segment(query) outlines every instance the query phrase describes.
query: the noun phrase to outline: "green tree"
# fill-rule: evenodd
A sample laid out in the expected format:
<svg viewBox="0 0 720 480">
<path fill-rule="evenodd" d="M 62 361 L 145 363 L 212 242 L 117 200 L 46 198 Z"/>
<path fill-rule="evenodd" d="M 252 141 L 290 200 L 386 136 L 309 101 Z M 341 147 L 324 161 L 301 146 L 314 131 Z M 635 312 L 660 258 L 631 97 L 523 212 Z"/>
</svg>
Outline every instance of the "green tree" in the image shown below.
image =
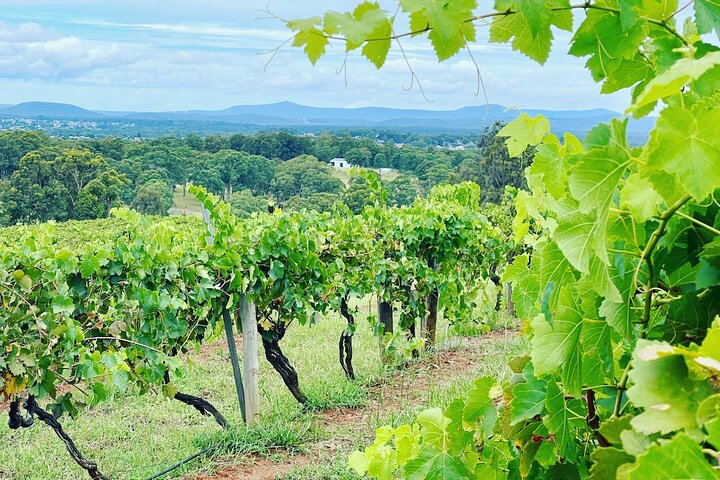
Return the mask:
<svg viewBox="0 0 720 480">
<path fill-rule="evenodd" d="M 343 202 L 347 205 L 354 214 L 359 214 L 366 206 L 373 205 L 375 200 L 375 194 L 371 189 L 368 182 L 364 177 L 358 176 L 352 176 L 349 184 L 343 193 L 342 198 Z"/>
<path fill-rule="evenodd" d="M 70 193 L 62 181 L 56 160 L 60 154 L 58 150 L 46 147 L 29 153 L 20 160 L 19 167 L 10 178 L 4 201 L 7 202 L 7 209 L 12 223 L 19 222 L 23 223 L 53 220 L 67 220 L 70 207 Z"/>
<path fill-rule="evenodd" d="M 298 196 L 306 198 L 315 193 L 328 193 L 340 195 L 343 189 L 343 182 L 333 176 L 333 169 L 313 156 L 303 155 L 280 164 L 277 169 L 275 177 L 272 183 L 270 190 L 281 203 L 293 196 Z"/>
<path fill-rule="evenodd" d="M 107 168 L 106 160 L 100 155 L 94 153 L 87 149 L 82 150 L 74 149 L 65 149 L 55 158 L 56 170 L 63 182 L 69 194 L 69 200 L 71 212 L 74 207 L 79 194 L 87 184 Z"/>
<path fill-rule="evenodd" d="M 104 172 L 88 183 L 79 194 L 75 205 L 73 218 L 82 220 L 107 217 L 111 209 L 122 205 L 121 195 L 123 187 L 131 182 L 126 177 L 115 170 L 111 169 Z"/>
<path fill-rule="evenodd" d="M 9 177 L 19 166 L 20 160 L 29 152 L 50 146 L 52 143 L 51 139 L 44 133 L 33 131 L 10 131 L 6 132 L 0 132 L 0 179 Z"/>
<path fill-rule="evenodd" d="M 255 196 L 250 189 L 245 189 L 239 192 L 235 192 L 230 198 L 229 203 L 231 205 L 233 214 L 241 218 L 246 218 L 255 213 L 267 212 L 268 210 L 269 203 L 266 197 L 262 196 Z"/>
<path fill-rule="evenodd" d="M 342 198 L 338 193 L 324 193 L 313 193 L 307 197 L 295 196 L 291 197 L 283 203 L 283 207 L 289 210 L 305 210 L 321 212 L 331 211 L 334 207 L 343 203 Z"/>
<path fill-rule="evenodd" d="M 389 182 L 387 187 L 390 203 L 395 206 L 406 206 L 411 204 L 419 197 L 421 190 L 419 179 L 411 173 L 406 172 L 402 172 L 393 180 Z"/>
<path fill-rule="evenodd" d="M 364 147 L 358 148 L 353 148 L 345 152 L 344 157 L 350 164 L 355 166 L 362 167 L 371 167 L 373 162 L 373 154 L 368 148 Z"/>
<path fill-rule="evenodd" d="M 150 215 L 167 215 L 168 211 L 172 205 L 172 191 L 168 185 L 160 180 L 151 180 L 138 188 L 136 196 L 131 205 L 132 208 L 143 214 Z M 168 197 L 168 191 L 170 194 Z"/>
</svg>

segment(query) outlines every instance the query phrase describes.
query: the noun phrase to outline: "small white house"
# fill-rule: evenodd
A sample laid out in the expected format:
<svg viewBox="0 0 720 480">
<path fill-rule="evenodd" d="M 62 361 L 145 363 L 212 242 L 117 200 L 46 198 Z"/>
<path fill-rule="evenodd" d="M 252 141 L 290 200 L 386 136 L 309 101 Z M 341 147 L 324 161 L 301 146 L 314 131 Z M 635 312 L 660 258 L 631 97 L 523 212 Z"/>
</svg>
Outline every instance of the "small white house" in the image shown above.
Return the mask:
<svg viewBox="0 0 720 480">
<path fill-rule="evenodd" d="M 329 162 L 332 167 L 339 169 L 349 169 L 354 167 L 355 166 L 349 163 L 343 158 L 334 158 Z"/>
</svg>

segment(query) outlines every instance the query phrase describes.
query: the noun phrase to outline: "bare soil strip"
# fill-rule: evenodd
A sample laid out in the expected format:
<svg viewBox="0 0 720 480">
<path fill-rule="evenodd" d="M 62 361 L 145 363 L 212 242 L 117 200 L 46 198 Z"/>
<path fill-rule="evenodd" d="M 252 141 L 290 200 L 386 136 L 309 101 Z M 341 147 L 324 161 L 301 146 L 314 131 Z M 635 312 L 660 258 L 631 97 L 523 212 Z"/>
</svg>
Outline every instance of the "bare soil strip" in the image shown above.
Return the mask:
<svg viewBox="0 0 720 480">
<path fill-rule="evenodd" d="M 329 439 L 305 445 L 306 453 L 293 455 L 279 451 L 272 461 L 257 455 L 251 455 L 240 458 L 218 459 L 218 471 L 213 474 L 201 474 L 187 478 L 194 480 L 274 480 L 287 474 L 295 468 L 313 464 L 322 464 L 338 454 L 344 454 L 358 436 L 348 437 L 347 430 L 351 428 L 356 432 L 360 429 L 368 442 L 373 438 L 372 419 L 410 406 L 419 407 L 425 402 L 431 390 L 448 385 L 460 378 L 470 378 L 485 355 L 483 346 L 509 336 L 518 335 L 513 331 L 499 331 L 479 337 L 462 339 L 456 347 L 439 351 L 434 355 L 395 374 L 387 381 L 370 387 L 368 404 L 361 408 L 328 409 L 319 413 L 316 427 L 329 433 Z"/>
</svg>

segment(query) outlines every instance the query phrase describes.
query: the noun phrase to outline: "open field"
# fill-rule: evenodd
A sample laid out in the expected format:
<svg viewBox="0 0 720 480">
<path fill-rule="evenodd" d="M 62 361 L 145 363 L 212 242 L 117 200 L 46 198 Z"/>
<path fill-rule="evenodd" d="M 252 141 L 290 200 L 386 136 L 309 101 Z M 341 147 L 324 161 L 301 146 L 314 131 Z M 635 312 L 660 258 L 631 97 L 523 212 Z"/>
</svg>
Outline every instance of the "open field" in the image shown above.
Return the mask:
<svg viewBox="0 0 720 480">
<path fill-rule="evenodd" d="M 301 385 L 315 408 L 305 413 L 289 394 L 276 372 L 261 358 L 260 386 L 262 420 L 249 431 L 241 425 L 224 338 L 211 343 L 189 356 L 186 376 L 176 381 L 180 391 L 202 396 L 217 406 L 233 426 L 224 432 L 210 418 L 202 417 L 193 408 L 152 393 L 142 397 L 118 397 L 84 413 L 75 420 L 64 417 L 63 424 L 86 456 L 97 461 L 102 471 L 112 479 L 144 479 L 205 447 L 217 447 L 213 455 L 203 457 L 176 471 L 167 477 L 206 480 L 215 478 L 308 480 L 357 478 L 346 467 L 346 456 L 349 451 L 370 441 L 374 429 L 379 425 L 409 420 L 419 408 L 445 404 L 468 388 L 474 377 L 483 374 L 507 376 L 506 359 L 525 350 L 525 345 L 514 332 L 495 333 L 471 339 L 445 338 L 445 323 L 439 326 L 439 352 L 403 370 L 389 369 L 380 365 L 378 343 L 366 321 L 361 320 L 355 338 L 355 365 L 358 378 L 354 383 L 345 379 L 337 359 L 337 337 L 345 326 L 338 315 L 330 315 L 311 327 L 292 326 L 281 345 L 298 371 Z M 26 430 L 10 432 L 4 421 L 0 426 L 0 480 L 82 479 L 86 476 L 70 459 L 61 443 L 46 426 L 38 425 Z M 363 300 L 359 306 L 362 318 L 375 305 Z"/>
<path fill-rule="evenodd" d="M 179 214 L 202 216 L 202 206 L 198 200 L 193 195 L 188 192 L 183 196 L 183 187 L 181 186 L 176 186 L 173 192 L 173 208 L 177 210 Z"/>
</svg>

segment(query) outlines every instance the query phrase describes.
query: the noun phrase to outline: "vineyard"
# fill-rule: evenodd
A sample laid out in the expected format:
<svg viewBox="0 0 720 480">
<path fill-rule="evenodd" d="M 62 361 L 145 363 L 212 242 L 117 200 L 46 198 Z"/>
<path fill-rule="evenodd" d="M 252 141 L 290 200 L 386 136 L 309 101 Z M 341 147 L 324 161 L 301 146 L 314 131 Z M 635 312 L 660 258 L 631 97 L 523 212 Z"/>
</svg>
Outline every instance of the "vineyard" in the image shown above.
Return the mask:
<svg viewBox="0 0 720 480">
<path fill-rule="evenodd" d="M 364 2 L 353 11 L 284 22 L 313 64 L 320 61 L 331 41 L 360 54 L 382 69 L 394 45 L 407 65 L 414 86 L 420 82 L 402 46 L 413 37 L 426 37 L 440 62 L 465 51 L 470 57 L 480 29 L 489 26 L 489 42 L 503 43 L 540 64 L 546 62 L 559 29 L 572 33 L 569 55 L 586 59 L 586 68 L 603 93 L 626 91 L 629 99 L 625 116 L 597 126 L 583 139 L 552 134 L 550 119 L 522 114 L 498 132 L 512 157 L 533 160 L 524 172 L 528 189 L 506 189 L 514 204 L 514 219 L 506 206 L 483 204 L 477 184 L 439 185 L 407 207 L 388 207 L 387 193 L 375 175 L 364 176 L 372 201 L 358 215 L 340 204 L 326 212 L 274 210 L 239 220 L 221 199 L 199 186 L 190 190 L 205 207 L 207 220 L 145 217 L 129 209 L 114 209 L 110 219 L 92 223 L 46 224 L 0 230 L 0 332 L 0 392 L 9 403 L 9 428 L 18 431 L 42 422 L 56 432 L 77 464 L 93 479 L 108 479 L 98 464 L 84 456 L 58 420 L 91 413 L 110 398 L 159 392 L 212 417 L 221 428 L 233 428 L 221 411 L 198 392 L 178 390 L 188 352 L 210 346 L 224 333 L 231 341 L 235 322 L 258 332 L 265 358 L 304 412 L 323 407 L 307 390 L 291 359 L 305 351 L 302 343 L 287 351 L 289 331 L 311 328 L 332 314 L 343 323 L 324 339 L 336 352 L 334 367 L 354 386 L 358 380 L 356 331 L 374 332 L 378 366 L 399 354 L 406 364 L 437 346 L 439 320 L 463 332 L 479 321 L 476 312 L 505 306 L 515 311 L 529 346 L 507 363 L 512 375 L 488 371 L 448 402 L 439 402 L 411 417 L 384 419 L 372 443 L 361 442 L 342 466 L 343 473 L 381 479 L 720 479 L 720 108 L 720 5 L 715 1 L 600 0 L 571 5 L 567 0 L 497 0 L 493 11 L 477 12 L 477 1 L 401 0 L 392 16 L 377 3 Z M 641 146 L 627 142 L 628 121 L 657 114 L 649 140 Z M 367 298 L 375 299 L 377 309 L 360 310 Z M 505 286 L 511 286 L 511 301 L 501 299 Z M 223 440 L 226 449 L 235 441 L 230 433 Z M 406 16 L 410 26 L 395 25 Z"/>
<path fill-rule="evenodd" d="M 720 478 L 720 256 L 720 129 L 720 48 L 714 43 L 720 30 L 720 6 L 713 0 L 688 2 L 643 0 L 583 2 L 495 1 L 495 11 L 477 12 L 476 1 L 446 2 L 403 0 L 392 17 L 376 3 L 365 2 L 349 13 L 330 11 L 323 16 L 285 22 L 295 34 L 293 46 L 302 47 L 312 63 L 319 61 L 331 41 L 342 42 L 348 53 L 357 50 L 378 68 L 382 68 L 393 45 L 402 51 L 414 84 L 420 81 L 404 53 L 403 44 L 409 37 L 426 36 L 440 62 L 464 51 L 472 57 L 470 44 L 479 40 L 478 30 L 489 24 L 489 42 L 510 43 L 513 49 L 538 62 L 547 62 L 557 30 L 572 31 L 569 55 L 586 58 L 586 67 L 604 94 L 629 89 L 632 97 L 625 114 L 637 118 L 660 112 L 647 143 L 638 147 L 627 143 L 627 118 L 596 126 L 583 141 L 567 133 L 562 139 L 551 133 L 548 118 L 522 115 L 499 132 L 514 157 L 531 148 L 533 160 L 525 175 L 530 189 L 517 194 L 514 239 L 531 250 L 515 258 L 504 270 L 503 279 L 514 284 L 513 300 L 530 338 L 530 354 L 510 361 L 515 375 L 506 383 L 491 377 L 480 377 L 471 391 L 445 408 L 427 409 L 409 424 L 381 428 L 373 445 L 350 456 L 350 465 L 359 473 L 375 478 L 484 478 L 703 479 Z M 396 15 L 409 16 L 409 29 L 396 31 Z"/>
<path fill-rule="evenodd" d="M 85 222 L 6 229 L 3 233 L 2 299 L 5 311 L 2 392 L 10 402 L 10 429 L 27 428 L 38 420 L 48 424 L 65 441 L 73 458 L 93 478 L 106 478 L 95 463 L 85 458 L 56 420 L 66 413 L 74 417 L 88 406 L 96 406 L 112 395 L 141 394 L 158 388 L 167 396 L 213 416 L 220 426 L 227 427 L 227 420 L 214 406 L 199 396 L 177 390 L 173 379 L 183 374 L 182 354 L 219 336 L 226 317 L 235 316 L 242 299 L 252 301 L 265 356 L 298 402 L 312 408 L 297 373 L 280 346 L 291 324 L 312 325 L 323 312 L 336 311 L 346 320 L 346 328 L 338 333 L 339 367 L 350 380 L 355 378 L 353 363 L 353 335 L 356 329 L 357 300 L 372 296 L 386 307 L 382 318 L 375 317 L 375 332 L 386 342 L 400 342 L 406 332 L 413 340 L 407 348 L 431 347 L 436 338 L 438 310 L 453 324 L 474 321 L 472 314 L 492 269 L 503 256 L 501 233 L 479 212 L 479 188 L 471 184 L 436 188 L 429 197 L 409 207 L 394 209 L 383 206 L 385 193 L 377 183 L 377 203 L 358 217 L 343 208 L 331 213 L 277 211 L 241 221 L 230 213 L 229 206 L 199 187 L 193 190 L 209 212 L 210 228 L 198 218 L 151 219 L 128 210 L 116 210 L 111 219 L 96 222 L 89 233 Z M 393 335 L 392 303 L 399 304 L 398 334 Z"/>
</svg>

